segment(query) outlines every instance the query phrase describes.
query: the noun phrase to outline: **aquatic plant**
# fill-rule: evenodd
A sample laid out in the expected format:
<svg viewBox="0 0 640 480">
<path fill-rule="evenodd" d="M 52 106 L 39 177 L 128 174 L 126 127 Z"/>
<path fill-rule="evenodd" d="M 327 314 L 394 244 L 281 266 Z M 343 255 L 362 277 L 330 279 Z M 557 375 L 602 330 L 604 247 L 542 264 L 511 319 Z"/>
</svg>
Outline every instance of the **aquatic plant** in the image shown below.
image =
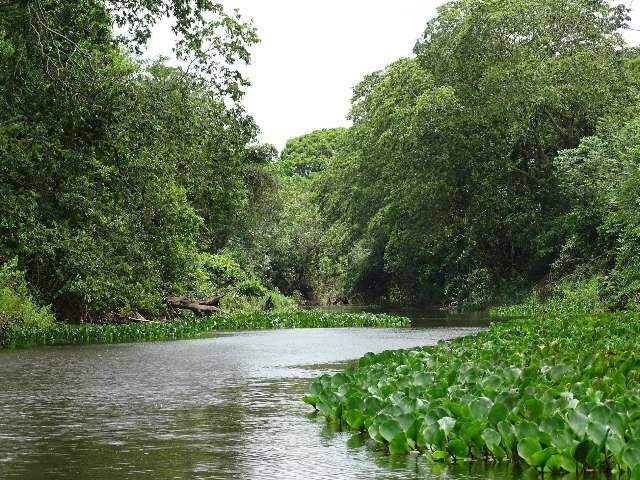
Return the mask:
<svg viewBox="0 0 640 480">
<path fill-rule="evenodd" d="M 330 421 L 363 433 L 395 455 L 417 450 L 438 462 L 468 460 L 521 461 L 540 470 L 549 472 L 591 470 L 616 472 L 640 479 L 640 358 L 636 352 L 640 336 L 640 314 L 613 314 L 596 316 L 560 316 L 495 323 L 486 331 L 435 346 L 365 355 L 355 367 L 332 376 L 324 375 L 310 385 L 304 400 Z"/>
<path fill-rule="evenodd" d="M 196 337 L 212 331 L 223 330 L 240 330 L 290 328 L 376 327 L 397 327 L 406 326 L 410 323 L 409 319 L 385 314 L 359 313 L 333 313 L 314 310 L 298 310 L 293 311 L 247 312 L 197 317 L 190 313 L 185 313 L 175 320 L 128 324 L 91 324 L 75 325 L 60 323 L 52 327 L 35 327 L 24 325 L 15 329 L 7 343 L 11 346 L 20 346 L 46 344 L 113 343 L 135 341 L 145 341 Z"/>
</svg>

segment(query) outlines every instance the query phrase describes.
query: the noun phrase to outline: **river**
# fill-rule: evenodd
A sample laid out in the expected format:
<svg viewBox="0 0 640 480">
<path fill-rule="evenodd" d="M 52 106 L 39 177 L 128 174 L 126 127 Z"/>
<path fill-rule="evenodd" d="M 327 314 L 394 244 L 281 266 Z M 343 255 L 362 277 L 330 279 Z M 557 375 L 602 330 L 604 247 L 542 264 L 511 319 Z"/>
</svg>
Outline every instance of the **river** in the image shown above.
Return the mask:
<svg viewBox="0 0 640 480">
<path fill-rule="evenodd" d="M 487 478 L 487 472 L 481 465 L 433 466 L 416 455 L 396 459 L 363 443 L 361 436 L 331 431 L 323 419 L 310 414 L 311 408 L 299 400 L 310 380 L 323 373 L 338 371 L 365 353 L 424 345 L 472 333 L 486 324 L 486 317 L 414 311 L 406 312 L 414 319 L 412 328 L 386 329 L 303 329 L 218 333 L 196 340 L 128 344 L 42 347 L 0 353 L 0 479 L 94 479 L 370 479 Z M 490 469 L 490 478 L 506 479 L 515 477 L 510 466 Z"/>
</svg>

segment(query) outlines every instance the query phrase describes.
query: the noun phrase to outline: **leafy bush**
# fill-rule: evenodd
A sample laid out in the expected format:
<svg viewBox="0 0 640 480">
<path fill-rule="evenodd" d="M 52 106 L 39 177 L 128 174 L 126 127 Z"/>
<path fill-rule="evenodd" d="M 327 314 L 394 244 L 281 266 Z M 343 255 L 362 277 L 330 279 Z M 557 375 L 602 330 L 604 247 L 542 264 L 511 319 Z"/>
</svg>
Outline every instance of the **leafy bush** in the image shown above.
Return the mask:
<svg viewBox="0 0 640 480">
<path fill-rule="evenodd" d="M 235 286 L 236 291 L 242 295 L 249 297 L 263 297 L 268 293 L 268 289 L 260 282 L 256 280 L 246 280 Z"/>
<path fill-rule="evenodd" d="M 242 268 L 235 258 L 229 254 L 219 253 L 221 254 L 203 255 L 203 266 L 210 278 L 211 283 L 220 289 L 241 283 L 248 280 L 248 274 Z"/>
<path fill-rule="evenodd" d="M 0 266 L 0 346 L 10 342 L 13 336 L 18 328 L 48 329 L 54 325 L 54 320 L 49 308 L 37 305 L 29 291 L 23 272 L 19 271 L 16 258 Z"/>
<path fill-rule="evenodd" d="M 540 298 L 540 294 L 533 292 L 523 304 L 497 306 L 490 309 L 490 314 L 494 316 L 507 316 L 512 317 L 567 314 L 592 314 L 603 313 L 609 310 L 606 295 L 607 282 L 604 277 L 596 275 L 586 279 L 569 277 L 562 279 L 557 285 L 552 286 L 547 298 Z"/>
</svg>

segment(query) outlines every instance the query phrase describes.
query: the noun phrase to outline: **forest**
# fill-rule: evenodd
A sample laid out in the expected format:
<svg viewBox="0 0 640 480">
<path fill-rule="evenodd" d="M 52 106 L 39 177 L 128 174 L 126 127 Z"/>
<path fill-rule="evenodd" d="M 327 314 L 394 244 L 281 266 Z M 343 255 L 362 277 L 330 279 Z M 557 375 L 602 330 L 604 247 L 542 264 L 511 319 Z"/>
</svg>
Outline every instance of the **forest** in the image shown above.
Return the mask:
<svg viewBox="0 0 640 480">
<path fill-rule="evenodd" d="M 241 105 L 248 83 L 239 69 L 259 37 L 253 26 L 215 3 L 135 0 L 31 1 L 6 0 L 0 4 L 0 74 L 3 87 L 0 117 L 0 305 L 2 330 L 18 323 L 56 320 L 95 323 L 121 322 L 131 318 L 166 318 L 168 297 L 199 299 L 222 293 L 226 310 L 257 308 L 268 299 L 285 308 L 301 304 L 353 303 L 435 305 L 467 310 L 527 302 L 564 302 L 589 312 L 639 308 L 640 302 L 640 174 L 638 157 L 640 56 L 637 49 L 625 45 L 621 33 L 629 21 L 627 9 L 599 0 L 455 1 L 444 4 L 417 41 L 413 54 L 363 78 L 353 91 L 349 128 L 324 129 L 290 140 L 282 152 L 256 141 L 259 128 Z M 140 57 L 156 21 L 166 15 L 175 16 L 176 54 L 185 68 Z"/>
</svg>

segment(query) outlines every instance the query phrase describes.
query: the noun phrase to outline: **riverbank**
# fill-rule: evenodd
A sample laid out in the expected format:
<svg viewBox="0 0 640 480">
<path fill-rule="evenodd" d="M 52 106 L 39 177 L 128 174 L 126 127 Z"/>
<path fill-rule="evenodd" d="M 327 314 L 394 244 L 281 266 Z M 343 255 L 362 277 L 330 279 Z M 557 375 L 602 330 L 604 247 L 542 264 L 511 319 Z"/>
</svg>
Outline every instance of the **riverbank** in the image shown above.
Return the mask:
<svg viewBox="0 0 640 480">
<path fill-rule="evenodd" d="M 640 364 L 636 352 L 640 337 L 640 314 L 617 313 L 605 315 L 553 315 L 495 323 L 487 330 L 471 336 L 429 347 L 364 355 L 355 367 L 333 376 L 323 376 L 310 385 L 308 395 L 303 398 L 331 422 L 362 433 L 370 440 L 396 454 L 417 450 L 437 462 L 454 462 L 462 460 L 520 461 L 541 470 L 575 472 L 582 469 L 629 473 L 632 478 L 640 478 Z"/>
<path fill-rule="evenodd" d="M 4 343 L 4 347 L 21 347 L 35 345 L 105 343 L 113 343 L 181 339 L 197 337 L 213 331 L 248 330 L 287 328 L 381 327 L 401 327 L 411 324 L 408 318 L 384 314 L 358 313 L 331 313 L 313 310 L 293 310 L 291 311 L 274 311 L 229 313 L 199 317 L 185 312 L 176 320 L 128 324 L 88 324 L 76 325 L 61 323 L 45 327 L 21 326 L 13 330 Z"/>
</svg>

